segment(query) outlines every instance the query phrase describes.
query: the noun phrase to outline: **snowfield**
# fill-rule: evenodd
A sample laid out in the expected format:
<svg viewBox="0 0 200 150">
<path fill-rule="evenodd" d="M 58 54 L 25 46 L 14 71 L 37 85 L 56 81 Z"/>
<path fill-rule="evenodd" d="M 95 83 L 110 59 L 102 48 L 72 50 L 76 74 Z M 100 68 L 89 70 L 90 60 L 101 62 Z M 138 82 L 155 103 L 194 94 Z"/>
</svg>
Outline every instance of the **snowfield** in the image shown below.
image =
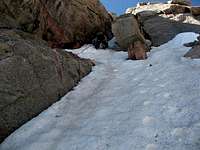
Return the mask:
<svg viewBox="0 0 200 150">
<path fill-rule="evenodd" d="M 194 33 L 183 33 L 178 35 L 171 41 L 157 48 L 153 48 L 147 60 L 141 61 L 136 61 L 126 60 L 127 56 L 127 52 L 117 52 L 110 50 L 96 50 L 89 45 L 73 51 L 82 57 L 96 60 L 96 65 L 91 73 L 81 81 L 77 87 L 48 109 L 24 125 L 6 139 L 0 146 L 0 150 L 200 150 L 200 60 L 194 60 L 183 58 L 183 55 L 190 49 L 183 46 L 184 43 L 195 41 L 198 35 Z"/>
</svg>

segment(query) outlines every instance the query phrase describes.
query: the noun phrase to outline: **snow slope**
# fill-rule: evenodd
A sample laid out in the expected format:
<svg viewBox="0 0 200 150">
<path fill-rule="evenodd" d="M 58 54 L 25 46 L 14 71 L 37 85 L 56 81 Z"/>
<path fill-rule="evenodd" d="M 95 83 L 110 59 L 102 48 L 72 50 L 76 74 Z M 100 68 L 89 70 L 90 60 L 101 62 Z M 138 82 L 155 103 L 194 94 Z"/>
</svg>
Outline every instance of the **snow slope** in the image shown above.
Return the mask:
<svg viewBox="0 0 200 150">
<path fill-rule="evenodd" d="M 85 46 L 80 49 L 73 51 L 82 57 L 95 59 L 97 64 L 93 69 L 92 73 L 83 79 L 78 86 L 47 110 L 23 126 L 6 139 L 0 146 L 0 150 L 200 150 L 200 61 L 187 59 L 181 57 L 190 49 L 183 46 L 183 43 L 194 41 L 198 35 L 191 33 L 183 33 L 178 35 L 175 39 L 157 48 L 153 48 L 147 60 L 141 61 L 136 61 L 126 60 L 128 54 L 124 52 L 116 52 L 109 50 L 96 50 L 90 46 Z"/>
</svg>

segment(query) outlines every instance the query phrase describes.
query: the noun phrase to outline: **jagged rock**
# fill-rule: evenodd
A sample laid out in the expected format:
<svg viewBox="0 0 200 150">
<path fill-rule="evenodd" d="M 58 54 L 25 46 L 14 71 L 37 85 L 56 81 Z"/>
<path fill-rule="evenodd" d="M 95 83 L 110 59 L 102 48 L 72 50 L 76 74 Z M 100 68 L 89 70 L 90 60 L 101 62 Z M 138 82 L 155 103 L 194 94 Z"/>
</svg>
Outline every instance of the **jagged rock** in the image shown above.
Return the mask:
<svg viewBox="0 0 200 150">
<path fill-rule="evenodd" d="M 110 38 L 112 37 L 111 30 L 111 18 L 110 16 L 102 4 L 97 0 L 54 0 L 56 1 L 37 0 L 1 0 L 0 5 L 0 21 L 3 25 L 4 20 L 12 27 L 20 28 L 27 32 L 33 33 L 39 37 L 49 42 L 50 47 L 61 47 L 63 48 L 68 47 L 72 48 L 82 44 L 90 42 L 94 37 L 95 33 L 102 32 Z"/>
<path fill-rule="evenodd" d="M 141 33 L 140 30 L 138 23 L 134 15 L 130 14 L 125 14 L 127 15 L 123 15 L 119 17 L 118 17 L 112 25 L 112 30 L 120 47 L 125 50 L 127 50 L 129 46 L 129 45 L 134 43 L 134 41 L 138 41 L 138 40 L 143 42 L 144 43 L 145 43 L 145 39 Z"/>
<path fill-rule="evenodd" d="M 18 30 L 0 29 L 0 99 L 0 141 L 1 141 L 12 132 L 17 128 L 27 121 L 39 114 L 39 113 L 58 100 L 65 94 L 75 86 L 79 80 L 90 72 L 93 64 L 92 60 L 82 59 L 75 55 L 58 49 L 50 49 L 44 41 L 37 39 L 33 36 L 27 33 Z"/>
</svg>

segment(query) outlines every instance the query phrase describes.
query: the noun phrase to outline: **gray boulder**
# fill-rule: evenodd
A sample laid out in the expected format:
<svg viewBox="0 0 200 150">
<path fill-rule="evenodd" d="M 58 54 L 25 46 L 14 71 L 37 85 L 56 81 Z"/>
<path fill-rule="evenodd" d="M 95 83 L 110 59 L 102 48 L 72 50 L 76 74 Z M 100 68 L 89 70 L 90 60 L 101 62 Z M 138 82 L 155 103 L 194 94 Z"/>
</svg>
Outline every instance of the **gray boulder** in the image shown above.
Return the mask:
<svg viewBox="0 0 200 150">
<path fill-rule="evenodd" d="M 194 32 L 199 33 L 200 29 L 200 21 L 199 17 L 200 11 L 199 7 L 194 7 L 183 5 L 177 4 L 174 0 L 174 4 L 161 4 L 163 3 L 144 5 L 133 8 L 126 11 L 137 16 L 137 19 L 141 27 L 144 34 L 143 35 L 148 39 L 152 41 L 152 45 L 155 46 L 159 46 L 167 42 L 172 39 L 178 34 L 184 32 Z"/>
<path fill-rule="evenodd" d="M 130 14 L 126 14 L 117 18 L 112 25 L 112 30 L 120 47 L 126 51 L 130 44 L 134 43 L 134 41 L 138 41 L 139 40 L 145 43 L 145 39 L 141 33 L 139 25 L 137 21 L 137 20 L 134 15 Z"/>
<path fill-rule="evenodd" d="M 200 59 L 200 45 L 196 46 L 189 50 L 184 56 L 185 57 L 193 59 Z"/>
<path fill-rule="evenodd" d="M 0 99 L 0 142 L 7 136 L 12 132 L 23 124 L 37 115 L 42 111 L 58 100 L 76 85 L 78 81 L 90 72 L 93 64 L 90 60 L 82 59 L 75 55 L 58 49 L 51 49 L 48 47 L 46 42 L 37 39 L 31 35 L 18 30 L 0 29 Z"/>
<path fill-rule="evenodd" d="M 151 39 L 153 47 L 154 46 L 159 46 L 167 42 L 172 39 L 178 34 L 184 32 L 194 32 L 198 33 L 200 30 L 200 21 L 194 18 L 192 15 L 188 14 L 179 14 L 175 15 L 170 15 L 172 16 L 166 15 L 160 15 L 154 16 L 145 20 L 144 19 L 140 19 L 142 20 L 143 28 L 145 32 L 149 37 Z"/>
</svg>

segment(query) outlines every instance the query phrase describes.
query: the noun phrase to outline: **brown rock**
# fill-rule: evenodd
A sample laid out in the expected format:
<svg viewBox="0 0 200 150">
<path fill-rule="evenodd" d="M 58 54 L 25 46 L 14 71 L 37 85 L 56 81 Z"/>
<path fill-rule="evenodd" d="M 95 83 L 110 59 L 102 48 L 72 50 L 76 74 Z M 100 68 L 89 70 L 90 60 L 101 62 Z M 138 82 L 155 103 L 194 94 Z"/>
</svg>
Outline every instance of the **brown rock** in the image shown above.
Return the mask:
<svg viewBox="0 0 200 150">
<path fill-rule="evenodd" d="M 133 44 L 134 42 L 139 40 L 145 43 L 145 39 L 141 33 L 138 23 L 134 15 L 130 14 L 125 14 L 127 15 L 123 15 L 117 18 L 116 20 L 112 25 L 112 30 L 121 49 L 127 50 L 130 44 Z"/>
<path fill-rule="evenodd" d="M 82 59 L 75 55 L 64 51 L 59 49 L 51 49 L 48 47 L 46 42 L 37 39 L 33 36 L 27 33 L 17 30 L 0 29 L 0 99 L 0 141 L 1 141 L 12 132 L 23 124 L 37 115 L 42 111 L 61 98 L 65 94 L 75 86 L 81 78 L 88 74 L 91 70 L 93 63 L 92 61 L 86 59 Z"/>
<path fill-rule="evenodd" d="M 39 37 L 49 42 L 49 45 L 53 47 L 70 48 L 77 47 L 77 41 L 81 45 L 85 43 L 89 43 L 94 37 L 95 33 L 102 32 L 108 36 L 111 36 L 111 17 L 106 10 L 102 4 L 97 0 L 57 0 L 53 1 L 39 0 L 8 0 L 1 0 L 0 5 L 0 25 L 2 26 L 6 24 L 11 27 L 20 28 L 27 32 L 33 33 Z"/>
<path fill-rule="evenodd" d="M 132 45 L 131 43 L 128 49 L 128 59 L 135 60 L 143 60 L 147 58 L 146 51 L 146 49 L 145 44 L 140 41 L 135 41 Z"/>
</svg>

